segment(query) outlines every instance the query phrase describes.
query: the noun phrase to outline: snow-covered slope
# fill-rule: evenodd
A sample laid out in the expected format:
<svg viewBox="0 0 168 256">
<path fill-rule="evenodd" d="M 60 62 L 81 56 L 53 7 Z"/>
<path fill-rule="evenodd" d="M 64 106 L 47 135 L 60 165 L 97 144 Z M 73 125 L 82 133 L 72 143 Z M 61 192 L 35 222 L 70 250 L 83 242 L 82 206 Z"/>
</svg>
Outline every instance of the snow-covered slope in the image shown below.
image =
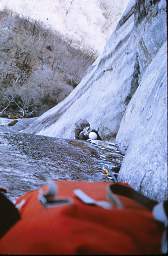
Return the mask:
<svg viewBox="0 0 168 256">
<path fill-rule="evenodd" d="M 92 127 L 99 129 L 100 135 L 105 139 L 112 139 L 117 135 L 117 140 L 121 148 L 126 151 L 126 156 L 121 169 L 120 178 L 129 182 L 134 187 L 149 196 L 160 200 L 166 197 L 167 189 L 166 162 L 166 123 L 167 119 L 166 112 L 166 80 L 165 76 L 166 70 L 166 61 L 165 63 L 166 49 L 165 45 L 166 39 L 166 1 L 132 0 L 129 4 L 115 31 L 109 39 L 103 52 L 89 69 L 87 74 L 80 83 L 64 101 L 41 116 L 25 131 L 33 133 L 54 137 L 72 138 L 74 135 L 74 128 L 75 122 L 81 118 L 85 118 L 90 122 Z"/>
<path fill-rule="evenodd" d="M 59 32 L 72 40 L 72 46 L 80 47 L 86 49 L 92 49 L 93 51 L 100 52 L 102 49 L 109 34 L 115 27 L 123 11 L 127 4 L 128 0 L 61 0 L 7 0 L 0 0 L 0 9 L 3 9 L 5 7 L 25 16 L 41 21 L 51 28 Z"/>
</svg>

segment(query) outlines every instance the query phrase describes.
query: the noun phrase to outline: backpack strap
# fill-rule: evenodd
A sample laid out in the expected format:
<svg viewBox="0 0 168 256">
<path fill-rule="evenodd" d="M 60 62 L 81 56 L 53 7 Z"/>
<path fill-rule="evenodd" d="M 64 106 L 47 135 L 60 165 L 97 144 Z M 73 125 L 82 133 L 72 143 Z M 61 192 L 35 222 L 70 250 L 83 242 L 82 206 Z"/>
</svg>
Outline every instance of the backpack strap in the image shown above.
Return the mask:
<svg viewBox="0 0 168 256">
<path fill-rule="evenodd" d="M 19 212 L 15 206 L 4 194 L 0 192 L 0 239 L 16 222 L 20 219 L 20 215 Z"/>
<path fill-rule="evenodd" d="M 124 196 L 136 201 L 137 202 L 150 210 L 154 209 L 153 208 L 158 202 L 154 200 L 150 199 L 147 197 L 136 191 L 130 187 L 126 185 L 116 184 L 111 184 L 109 188 L 112 193 L 119 195 Z"/>
</svg>

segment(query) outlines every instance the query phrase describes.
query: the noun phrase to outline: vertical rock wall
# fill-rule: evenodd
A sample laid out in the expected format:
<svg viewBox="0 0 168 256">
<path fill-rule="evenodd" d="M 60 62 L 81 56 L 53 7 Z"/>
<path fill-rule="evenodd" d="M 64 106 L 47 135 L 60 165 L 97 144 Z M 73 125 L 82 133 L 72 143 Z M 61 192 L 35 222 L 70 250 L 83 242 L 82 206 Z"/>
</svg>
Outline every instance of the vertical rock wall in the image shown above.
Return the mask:
<svg viewBox="0 0 168 256">
<path fill-rule="evenodd" d="M 128 181 L 134 188 L 141 191 L 148 196 L 159 200 L 167 198 L 168 183 L 167 180 L 167 80 L 166 76 L 167 70 L 166 57 L 167 53 L 166 40 L 166 19 L 165 15 L 166 11 L 166 1 L 138 1 L 136 7 L 138 11 L 136 17 L 137 29 L 139 38 L 137 46 L 137 51 L 139 62 L 140 75 L 138 80 L 139 82 L 138 88 L 129 103 L 121 122 L 119 131 L 116 139 L 122 151 L 126 153 L 126 154 L 120 173 L 120 179 L 124 181 Z"/>
<path fill-rule="evenodd" d="M 166 60 L 166 42 L 151 63 L 144 74 L 138 89 L 128 105 L 126 112 L 122 120 L 119 131 L 117 135 L 117 142 L 122 150 L 127 152 L 120 171 L 120 180 L 129 182 L 129 184 L 146 195 L 159 200 L 167 198 L 168 197 L 167 164 L 167 93 Z"/>
</svg>

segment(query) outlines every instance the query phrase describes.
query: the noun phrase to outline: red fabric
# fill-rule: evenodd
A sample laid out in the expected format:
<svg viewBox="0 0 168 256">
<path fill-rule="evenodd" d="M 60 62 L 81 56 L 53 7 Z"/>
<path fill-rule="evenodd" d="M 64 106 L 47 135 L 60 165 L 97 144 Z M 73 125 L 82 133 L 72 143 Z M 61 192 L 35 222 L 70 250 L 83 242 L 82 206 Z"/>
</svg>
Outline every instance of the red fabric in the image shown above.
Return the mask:
<svg viewBox="0 0 168 256">
<path fill-rule="evenodd" d="M 119 197 L 124 205 L 124 209 L 118 209 L 113 207 L 110 211 L 96 206 L 90 206 L 83 203 L 74 196 L 73 191 L 75 188 L 79 188 L 95 199 L 100 200 L 107 200 L 106 196 L 109 183 L 66 182 L 68 181 L 57 182 L 59 192 L 58 197 L 66 198 L 70 198 L 74 201 L 71 205 L 67 205 L 50 208 L 44 208 L 38 200 L 38 190 L 28 193 L 20 198 L 18 202 L 25 198 L 26 203 L 21 210 L 22 219 L 0 240 L 0 253 L 7 254 L 96 254 L 156 254 L 160 253 L 160 245 L 163 228 L 161 224 L 154 220 L 150 211 L 131 200 L 123 196 Z"/>
</svg>

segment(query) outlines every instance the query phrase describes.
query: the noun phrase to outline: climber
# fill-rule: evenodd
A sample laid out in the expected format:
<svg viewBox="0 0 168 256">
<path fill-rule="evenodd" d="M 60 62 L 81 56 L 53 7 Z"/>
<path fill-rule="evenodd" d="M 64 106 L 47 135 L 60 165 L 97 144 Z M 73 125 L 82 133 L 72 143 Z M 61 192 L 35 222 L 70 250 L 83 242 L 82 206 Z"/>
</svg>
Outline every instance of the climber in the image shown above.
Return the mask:
<svg viewBox="0 0 168 256">
<path fill-rule="evenodd" d="M 88 134 L 90 130 L 90 125 L 88 121 L 87 120 L 83 120 L 81 119 L 76 123 L 75 124 L 75 139 L 86 140 L 88 139 Z"/>
<path fill-rule="evenodd" d="M 85 120 L 80 119 L 75 125 L 75 139 L 84 140 L 92 139 L 93 140 L 101 140 L 101 139 L 100 135 L 99 135 L 97 130 L 93 129 L 92 130 L 88 121 L 84 119 Z"/>
</svg>

